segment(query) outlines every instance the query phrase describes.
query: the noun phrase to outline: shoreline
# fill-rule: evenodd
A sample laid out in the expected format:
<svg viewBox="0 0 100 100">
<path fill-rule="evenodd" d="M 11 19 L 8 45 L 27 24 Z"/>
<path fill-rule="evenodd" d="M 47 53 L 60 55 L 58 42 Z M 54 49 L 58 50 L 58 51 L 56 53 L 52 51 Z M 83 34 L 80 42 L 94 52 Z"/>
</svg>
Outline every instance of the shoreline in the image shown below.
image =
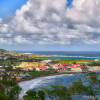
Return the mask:
<svg viewBox="0 0 100 100">
<path fill-rule="evenodd" d="M 57 74 L 52 74 L 38 77 L 33 78 L 29 80 L 25 80 L 18 83 L 19 85 L 22 89 L 21 93 L 20 94 L 20 98 L 19 96 L 20 99 L 18 100 L 24 100 L 22 99 L 25 94 L 28 90 L 33 89 L 41 85 L 46 84 L 48 84 L 49 87 L 50 85 L 46 82 L 47 83 L 44 83 L 44 79 L 45 80 L 51 79 L 52 81 L 52 77 L 56 78 L 60 78 L 61 75 L 61 77 L 66 76 L 67 79 L 67 76 L 74 77 L 73 76 L 78 74 L 81 75 L 81 73 L 68 73 L 70 74 L 66 73 L 55 73 Z M 55 78 L 54 80 L 56 81 Z M 62 82 L 61 80 L 60 82 Z M 74 79 L 75 78 L 73 78 L 73 79 Z M 72 79 L 71 80 L 72 82 Z"/>
<path fill-rule="evenodd" d="M 36 76 L 31 76 L 25 79 L 24 79 L 17 81 L 18 83 L 31 80 L 34 79 L 40 78 L 43 77 L 53 76 L 57 75 L 68 74 L 82 74 L 90 72 L 98 72 L 99 71 L 100 73 L 100 70 L 94 69 L 96 70 L 90 70 L 86 72 L 62 72 L 54 73 L 46 75 Z"/>
<path fill-rule="evenodd" d="M 64 73 L 56 73 L 47 75 L 43 75 L 34 77 L 29 77 L 29 78 L 18 81 L 17 82 L 19 83 L 32 80 L 33 79 L 35 79 L 45 77 L 58 75 L 69 74 L 82 74 L 84 72 L 68 72 L 70 73 L 66 72 L 62 72 Z M 87 72 L 86 71 L 86 73 L 87 73 Z"/>
</svg>

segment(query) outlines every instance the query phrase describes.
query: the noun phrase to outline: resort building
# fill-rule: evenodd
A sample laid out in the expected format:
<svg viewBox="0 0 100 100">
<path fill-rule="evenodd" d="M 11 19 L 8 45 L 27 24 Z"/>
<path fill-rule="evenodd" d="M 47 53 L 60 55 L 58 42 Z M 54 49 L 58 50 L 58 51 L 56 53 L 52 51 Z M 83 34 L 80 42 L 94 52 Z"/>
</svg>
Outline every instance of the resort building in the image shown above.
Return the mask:
<svg viewBox="0 0 100 100">
<path fill-rule="evenodd" d="M 40 70 L 44 70 L 48 69 L 48 66 L 40 66 Z"/>
<path fill-rule="evenodd" d="M 12 67 L 14 68 L 12 69 L 20 68 L 24 70 L 30 70 L 38 68 L 41 66 L 45 66 L 47 64 L 43 62 L 22 62 L 20 65 Z"/>
</svg>

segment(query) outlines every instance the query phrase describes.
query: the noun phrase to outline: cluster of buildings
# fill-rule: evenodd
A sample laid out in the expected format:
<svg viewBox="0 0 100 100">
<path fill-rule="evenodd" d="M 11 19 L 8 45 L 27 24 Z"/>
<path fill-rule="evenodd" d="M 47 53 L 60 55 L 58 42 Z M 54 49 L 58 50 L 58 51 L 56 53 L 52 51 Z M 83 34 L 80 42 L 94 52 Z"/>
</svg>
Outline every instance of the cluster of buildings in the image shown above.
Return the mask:
<svg viewBox="0 0 100 100">
<path fill-rule="evenodd" d="M 82 68 L 85 67 L 81 64 L 72 64 L 66 63 L 62 64 L 58 63 L 54 64 L 50 63 L 48 64 L 54 69 L 58 71 L 69 71 L 78 72 L 82 72 Z"/>
<path fill-rule="evenodd" d="M 44 61 L 32 62 L 23 62 L 25 61 L 21 62 L 18 66 L 13 66 L 13 69 L 17 69 L 21 69 L 25 71 L 34 71 L 32 70 L 37 71 L 50 71 L 54 70 L 58 72 L 83 72 L 83 69 L 86 67 L 82 64 L 77 64 L 63 63 L 64 64 L 58 63 L 52 63 L 51 60 L 42 60 Z M 17 79 L 19 81 L 22 79 L 24 79 L 28 77 L 29 77 L 31 76 L 27 73 L 19 73 L 18 70 L 15 71 L 17 72 L 12 72 L 11 74 L 13 75 L 8 74 L 10 73 L 8 72 L 5 73 L 9 75 L 6 75 L 9 77 L 7 78 L 11 78 L 9 79 L 13 78 Z M 5 67 L 1 66 L 0 67 L 0 80 L 2 80 L 3 76 L 6 76 L 4 75 L 5 71 Z"/>
<path fill-rule="evenodd" d="M 14 66 L 13 69 L 20 68 L 24 70 L 34 70 L 35 69 L 37 71 L 49 70 L 53 69 L 57 71 L 69 71 L 78 72 L 82 72 L 82 68 L 83 68 L 85 67 L 81 64 L 77 64 L 63 63 L 65 64 L 57 63 L 51 63 L 50 60 L 43 60 L 45 61 L 37 62 L 23 62 L 19 65 L 18 66 Z"/>
<path fill-rule="evenodd" d="M 0 60 L 6 60 L 10 58 L 11 58 L 11 56 L 0 52 Z"/>
</svg>

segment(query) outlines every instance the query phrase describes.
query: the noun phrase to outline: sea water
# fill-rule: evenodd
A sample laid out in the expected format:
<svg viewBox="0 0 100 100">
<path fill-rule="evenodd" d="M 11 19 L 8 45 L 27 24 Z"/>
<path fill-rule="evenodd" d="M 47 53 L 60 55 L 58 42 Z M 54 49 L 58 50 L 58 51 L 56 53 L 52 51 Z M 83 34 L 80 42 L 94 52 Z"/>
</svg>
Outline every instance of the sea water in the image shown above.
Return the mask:
<svg viewBox="0 0 100 100">
<path fill-rule="evenodd" d="M 39 57 L 42 58 L 47 58 L 60 59 L 85 59 L 96 60 L 100 60 L 100 52 L 98 51 L 92 51 L 94 52 L 90 51 L 91 52 L 87 51 L 74 51 L 76 52 L 72 51 L 71 52 L 65 51 L 58 51 L 60 52 L 56 51 L 23 51 L 23 53 L 30 53 L 34 54 L 47 55 L 51 55 L 54 57 Z M 20 50 L 20 52 L 21 52 L 21 51 Z"/>
<path fill-rule="evenodd" d="M 77 81 L 77 79 L 82 77 L 84 75 L 82 74 L 64 74 L 62 75 L 58 75 L 52 76 L 42 77 L 34 79 L 28 81 L 20 82 L 19 84 L 22 89 L 21 93 L 20 94 L 20 99 L 22 99 L 22 98 L 28 90 L 33 89 L 37 90 L 45 88 L 50 88 L 51 85 L 63 85 L 67 87 L 69 87 L 73 81 Z"/>
<path fill-rule="evenodd" d="M 29 80 L 28 81 L 20 82 L 19 84 L 22 89 L 22 90 L 19 97 L 20 97 L 20 100 L 22 100 L 23 97 L 27 91 L 31 89 L 40 90 L 46 88 L 52 89 L 51 88 L 50 86 L 53 85 L 59 85 L 57 86 L 62 85 L 68 88 L 72 83 L 73 82 L 78 81 L 76 80 L 81 79 L 82 80 L 84 85 L 86 86 L 90 85 L 89 84 L 86 80 L 84 76 L 84 74 L 63 74 L 61 75 L 50 76 L 42 77 L 38 78 Z M 86 95 L 75 95 L 71 97 L 75 98 L 72 100 L 93 100 L 93 98 Z M 99 100 L 100 100 L 100 95 L 100 94 L 96 96 L 99 98 Z M 46 99 L 46 100 L 50 100 L 47 96 Z M 98 73 L 100 73 L 99 71 Z"/>
</svg>

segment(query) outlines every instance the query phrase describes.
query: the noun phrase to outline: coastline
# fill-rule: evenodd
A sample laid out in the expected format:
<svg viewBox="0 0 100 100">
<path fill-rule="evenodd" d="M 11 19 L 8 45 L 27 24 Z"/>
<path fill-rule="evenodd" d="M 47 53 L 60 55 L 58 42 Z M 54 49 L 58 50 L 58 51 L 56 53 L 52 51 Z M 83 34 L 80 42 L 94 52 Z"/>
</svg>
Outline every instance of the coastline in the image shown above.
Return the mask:
<svg viewBox="0 0 100 100">
<path fill-rule="evenodd" d="M 69 74 L 82 74 L 84 72 L 64 72 L 62 73 L 56 73 L 47 75 L 43 75 L 34 77 L 29 77 L 29 78 L 18 81 L 17 80 L 18 83 L 28 81 L 34 79 L 45 77 L 58 75 Z M 86 73 L 87 73 L 87 72 L 86 71 Z"/>
<path fill-rule="evenodd" d="M 51 75 L 43 76 L 40 77 L 36 77 L 32 79 L 24 81 L 22 81 L 18 83 L 19 85 L 22 89 L 22 90 L 19 96 L 19 100 L 24 100 L 22 99 L 26 92 L 31 89 L 35 89 L 39 87 L 43 88 L 43 83 L 45 87 L 46 86 L 50 86 L 49 82 L 53 82 L 54 79 L 54 82 L 55 80 L 54 84 L 59 84 L 58 83 L 61 82 L 65 79 L 62 80 L 59 80 L 59 78 L 64 77 L 69 80 L 70 80 L 68 83 L 68 84 L 72 82 L 75 78 L 75 76 L 79 76 L 83 75 L 81 73 L 79 74 L 80 73 L 76 74 L 78 73 L 75 74 L 69 73 L 71 74 L 65 73 L 66 74 L 63 73 L 61 74 L 57 74 L 53 75 L 55 74 Z M 70 77 L 72 78 L 69 78 Z M 56 83 L 55 82 L 58 82 Z"/>
<path fill-rule="evenodd" d="M 94 70 L 96 71 L 90 70 L 92 71 L 84 72 L 66 72 L 56 73 L 45 75 L 37 76 L 33 77 L 29 77 L 29 78 L 18 81 L 17 80 L 18 83 L 31 80 L 34 79 L 45 77 L 58 75 L 69 74 L 82 74 L 90 72 L 100 72 L 100 71 Z"/>
</svg>

